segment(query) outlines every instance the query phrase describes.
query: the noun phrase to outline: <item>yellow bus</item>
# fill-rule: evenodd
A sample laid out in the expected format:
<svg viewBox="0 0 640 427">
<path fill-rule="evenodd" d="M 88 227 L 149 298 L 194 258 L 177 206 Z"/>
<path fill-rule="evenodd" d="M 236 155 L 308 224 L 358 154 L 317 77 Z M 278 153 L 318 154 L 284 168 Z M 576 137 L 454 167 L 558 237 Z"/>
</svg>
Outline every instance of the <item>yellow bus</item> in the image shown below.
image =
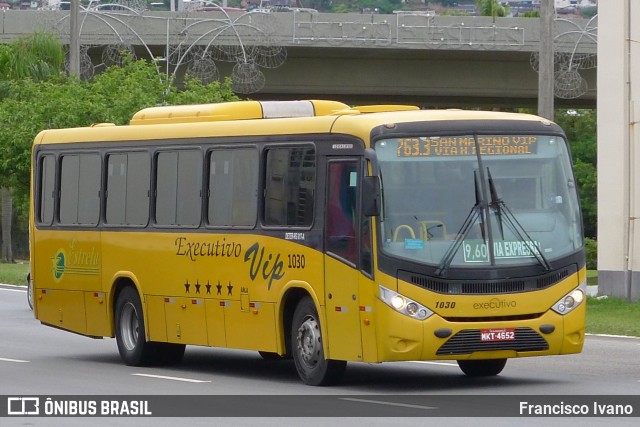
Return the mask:
<svg viewBox="0 0 640 427">
<path fill-rule="evenodd" d="M 33 142 L 30 229 L 35 316 L 44 324 L 94 338 L 115 337 L 121 357 L 128 366 L 179 363 L 187 345 L 255 350 L 265 358 L 292 358 L 302 381 L 313 386 L 338 382 L 348 362 L 456 360 L 464 374 L 472 376 L 499 375 L 508 358 L 580 353 L 584 342 L 586 276 L 581 215 L 566 136 L 556 124 L 536 116 L 512 113 L 448 110 L 421 110 L 415 107 L 387 105 L 352 107 L 336 101 L 243 102 L 146 108 L 135 114 L 128 125 L 99 124 L 92 127 L 42 131 Z"/>
</svg>

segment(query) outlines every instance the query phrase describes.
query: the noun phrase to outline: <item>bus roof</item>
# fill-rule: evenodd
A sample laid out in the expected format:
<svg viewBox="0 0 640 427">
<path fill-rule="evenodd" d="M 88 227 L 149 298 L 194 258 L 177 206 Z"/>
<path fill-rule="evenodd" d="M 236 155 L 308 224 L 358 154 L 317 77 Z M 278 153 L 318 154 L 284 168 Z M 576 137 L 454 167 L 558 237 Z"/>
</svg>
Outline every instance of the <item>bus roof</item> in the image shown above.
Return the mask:
<svg viewBox="0 0 640 427">
<path fill-rule="evenodd" d="M 376 105 L 352 107 L 336 101 L 309 100 L 305 101 L 243 101 L 209 104 L 170 106 L 145 108 L 134 115 L 129 125 L 119 126 L 107 123 L 97 124 L 90 127 L 42 131 L 36 138 L 35 144 L 76 142 L 146 140 L 188 137 L 192 138 L 218 136 L 248 136 L 298 134 L 341 133 L 359 136 L 366 140 L 374 127 L 399 123 L 445 121 L 494 120 L 498 121 L 515 120 L 551 124 L 548 120 L 530 114 L 463 110 L 421 110 L 416 106 L 396 105 Z M 288 120 L 284 127 L 282 120 Z"/>
<path fill-rule="evenodd" d="M 310 100 L 308 101 L 244 101 L 208 104 L 153 107 L 144 109 L 135 114 L 129 124 L 134 125 L 189 123 L 199 122 L 241 120 L 283 118 L 310 117 L 330 115 L 340 111 L 349 109 L 348 105 L 334 101 L 324 101 Z"/>
</svg>

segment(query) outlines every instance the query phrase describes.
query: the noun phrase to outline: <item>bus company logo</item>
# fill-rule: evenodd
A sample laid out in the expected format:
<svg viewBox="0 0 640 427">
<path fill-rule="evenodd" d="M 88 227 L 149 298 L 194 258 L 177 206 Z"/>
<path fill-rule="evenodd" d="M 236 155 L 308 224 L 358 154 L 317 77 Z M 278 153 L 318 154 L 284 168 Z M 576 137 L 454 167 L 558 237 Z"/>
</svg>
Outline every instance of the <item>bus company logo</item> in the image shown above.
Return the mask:
<svg viewBox="0 0 640 427">
<path fill-rule="evenodd" d="M 39 397 L 8 397 L 7 405 L 7 415 L 22 415 L 20 416 L 29 415 L 40 415 L 40 402 Z"/>
<path fill-rule="evenodd" d="M 494 298 L 490 300 L 491 301 L 474 303 L 473 308 L 477 310 L 489 310 L 493 311 L 506 308 L 514 308 L 517 306 L 517 302 L 514 300 L 509 301 L 505 299 Z"/>
<path fill-rule="evenodd" d="M 95 276 L 99 274 L 99 254 L 94 246 L 89 250 L 79 248 L 74 239 L 69 246 L 68 252 L 61 247 L 50 260 L 52 265 L 51 270 L 53 278 L 56 283 L 60 282 L 65 274 L 89 276 Z"/>
<path fill-rule="evenodd" d="M 59 249 L 55 255 L 55 256 L 51 258 L 52 266 L 52 272 L 54 280 L 56 283 L 60 281 L 64 275 L 65 269 L 65 263 L 66 257 L 64 249 Z"/>
</svg>

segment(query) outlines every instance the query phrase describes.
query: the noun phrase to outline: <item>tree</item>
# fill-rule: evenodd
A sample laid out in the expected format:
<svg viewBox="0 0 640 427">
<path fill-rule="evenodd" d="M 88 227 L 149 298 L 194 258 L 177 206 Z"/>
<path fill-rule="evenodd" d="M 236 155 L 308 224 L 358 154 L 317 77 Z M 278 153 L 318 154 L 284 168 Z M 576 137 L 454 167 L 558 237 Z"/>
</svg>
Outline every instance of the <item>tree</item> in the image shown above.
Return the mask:
<svg viewBox="0 0 640 427">
<path fill-rule="evenodd" d="M 343 12 L 360 11 L 364 9 L 377 10 L 381 13 L 391 14 L 395 10 L 402 9 L 402 0 L 360 0 L 356 1 L 346 0 L 336 0 L 332 2 L 333 8 L 332 6 L 333 11 L 341 13 Z"/>
<path fill-rule="evenodd" d="M 0 110 L 11 114 L 0 114 L 0 160 L 1 184 L 12 187 L 14 202 L 22 204 L 13 212 L 21 212 L 24 217 L 27 213 L 30 172 L 31 146 L 36 135 L 43 129 L 87 126 L 96 123 L 107 122 L 123 125 L 127 124 L 135 112 L 147 107 L 168 104 L 223 102 L 239 99 L 230 89 L 230 81 L 203 84 L 199 80 L 191 79 L 185 80 L 183 89 L 166 86 L 167 76 L 158 72 L 156 65 L 143 60 L 128 60 L 122 67 L 112 66 L 89 82 L 80 81 L 63 73 L 55 75 L 51 73 L 48 79 L 36 78 L 27 78 L 16 80 L 3 80 L 4 97 L 0 97 Z M 22 218 L 21 224 L 27 224 L 26 218 Z"/>
<path fill-rule="evenodd" d="M 505 17 L 507 16 L 509 8 L 499 3 L 498 0 L 476 0 L 476 6 L 478 14 L 482 16 Z"/>
<path fill-rule="evenodd" d="M 20 38 L 11 45 L 5 45 L 0 48 L 0 99 L 11 96 L 11 86 L 9 82 L 26 79 L 43 80 L 58 75 L 64 62 L 64 53 L 61 45 L 53 36 L 42 33 L 37 33 Z M 0 181 L 2 208 L 2 261 L 13 262 L 12 240 L 11 236 L 13 209 L 13 200 L 10 187 L 12 183 L 13 174 L 7 173 L 6 162 L 1 162 L 0 167 Z"/>
<path fill-rule="evenodd" d="M 8 262 L 12 262 L 14 261 L 12 249 L 11 235 L 12 219 L 12 212 L 13 208 L 11 190 L 7 187 L 1 187 L 0 190 L 2 205 L 2 237 L 3 235 L 2 244 L 2 249 L 1 251 L 2 261 Z"/>
<path fill-rule="evenodd" d="M 555 120 L 565 131 L 570 144 L 574 166 L 574 171 L 579 191 L 585 231 L 586 236 L 595 238 L 597 234 L 597 115 L 595 110 L 586 110 L 557 110 Z"/>
</svg>

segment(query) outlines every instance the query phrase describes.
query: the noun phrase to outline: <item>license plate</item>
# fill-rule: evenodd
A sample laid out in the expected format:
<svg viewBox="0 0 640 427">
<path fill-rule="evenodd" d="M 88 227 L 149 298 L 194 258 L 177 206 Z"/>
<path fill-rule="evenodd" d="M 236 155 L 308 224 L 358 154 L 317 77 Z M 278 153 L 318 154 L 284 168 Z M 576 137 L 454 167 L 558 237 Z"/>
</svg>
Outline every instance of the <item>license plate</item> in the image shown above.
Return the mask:
<svg viewBox="0 0 640 427">
<path fill-rule="evenodd" d="M 515 340 L 515 329 L 511 328 L 502 328 L 498 329 L 482 329 L 480 339 L 481 342 L 492 342 L 507 341 L 511 341 Z"/>
</svg>

